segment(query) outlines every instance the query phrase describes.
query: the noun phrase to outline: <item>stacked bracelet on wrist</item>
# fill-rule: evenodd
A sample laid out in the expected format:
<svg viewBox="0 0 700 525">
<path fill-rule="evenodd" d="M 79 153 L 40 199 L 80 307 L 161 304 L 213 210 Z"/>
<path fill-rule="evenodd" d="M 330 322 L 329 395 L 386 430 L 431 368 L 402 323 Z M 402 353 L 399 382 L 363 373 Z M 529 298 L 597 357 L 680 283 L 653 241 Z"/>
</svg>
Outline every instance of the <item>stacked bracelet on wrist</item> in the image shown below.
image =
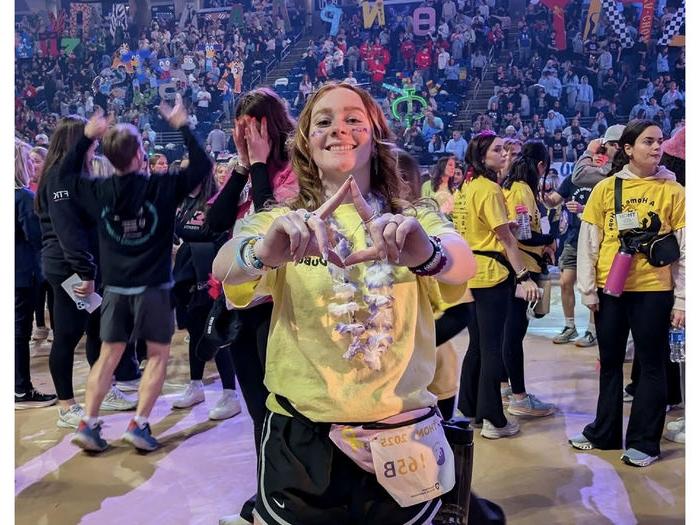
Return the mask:
<svg viewBox="0 0 700 525">
<path fill-rule="evenodd" d="M 526 269 L 528 268 L 523 268 L 520 272 L 516 273 L 516 283 L 518 283 L 519 284 L 528 280 L 531 278 L 530 272 Z"/>
<path fill-rule="evenodd" d="M 265 265 L 262 260 L 257 257 L 254 251 L 255 244 L 261 239 L 263 239 L 263 236 L 252 236 L 242 240 L 236 252 L 236 259 L 240 267 L 248 274 L 255 277 L 262 275 L 267 271 L 271 269 L 275 269 L 275 267 L 270 267 Z"/>
<path fill-rule="evenodd" d="M 418 276 L 424 276 L 424 277 L 437 275 L 444 269 L 447 263 L 447 256 L 442 246 L 440 238 L 435 236 L 429 236 L 430 241 L 433 246 L 433 252 L 429 259 L 419 266 L 413 267 L 409 267 L 410 271 Z"/>
</svg>

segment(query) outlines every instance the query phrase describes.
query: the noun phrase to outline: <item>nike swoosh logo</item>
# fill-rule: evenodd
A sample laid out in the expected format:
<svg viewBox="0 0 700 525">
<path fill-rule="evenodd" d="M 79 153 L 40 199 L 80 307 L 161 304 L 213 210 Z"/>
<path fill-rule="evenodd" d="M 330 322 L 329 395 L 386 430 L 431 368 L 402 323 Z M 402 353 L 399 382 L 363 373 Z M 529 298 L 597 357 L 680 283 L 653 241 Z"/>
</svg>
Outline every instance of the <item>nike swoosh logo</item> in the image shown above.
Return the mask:
<svg viewBox="0 0 700 525">
<path fill-rule="evenodd" d="M 278 502 L 275 498 L 271 498 L 275 503 L 276 505 L 282 509 L 286 508 L 285 507 L 285 503 L 284 502 L 282 503 Z"/>
</svg>

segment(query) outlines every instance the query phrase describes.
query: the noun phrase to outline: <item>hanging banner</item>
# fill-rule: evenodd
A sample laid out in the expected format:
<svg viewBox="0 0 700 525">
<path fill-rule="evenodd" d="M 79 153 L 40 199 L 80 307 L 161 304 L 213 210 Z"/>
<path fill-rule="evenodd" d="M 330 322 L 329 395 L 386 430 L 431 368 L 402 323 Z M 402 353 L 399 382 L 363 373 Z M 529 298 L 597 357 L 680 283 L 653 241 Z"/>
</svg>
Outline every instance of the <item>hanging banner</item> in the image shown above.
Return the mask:
<svg viewBox="0 0 700 525">
<path fill-rule="evenodd" d="M 612 33 L 619 36 L 620 42 L 622 48 L 631 48 L 635 43 L 627 31 L 627 25 L 622 13 L 622 12 L 617 9 L 618 0 L 603 0 L 603 6 L 607 18 L 609 22 Z"/>
<path fill-rule="evenodd" d="M 681 37 L 683 43 L 680 44 L 681 39 L 676 37 L 680 36 L 681 30 L 685 25 L 685 0 L 684 0 L 673 16 L 666 25 L 662 35 L 658 42 L 658 46 L 674 45 L 675 46 L 684 45 L 685 41 L 684 35 Z"/>
<path fill-rule="evenodd" d="M 365 29 L 371 28 L 377 19 L 379 26 L 385 26 L 385 17 L 383 0 L 377 0 L 372 4 L 366 0 L 360 0 L 360 4 L 362 8 L 363 20 Z"/>
<path fill-rule="evenodd" d="M 566 39 L 566 32 L 565 15 L 564 10 L 571 0 L 541 0 L 542 4 L 543 4 L 552 11 L 553 18 L 552 21 L 552 27 L 556 34 L 555 44 L 558 50 L 565 50 L 567 46 Z"/>
<path fill-rule="evenodd" d="M 90 32 L 92 12 L 92 6 L 88 4 L 71 3 L 70 10 L 70 30 L 77 32 L 78 29 L 82 29 L 83 35 L 87 36 Z"/>
<path fill-rule="evenodd" d="M 599 20 L 601 11 L 601 0 L 591 0 L 587 18 L 586 23 L 585 29 L 583 35 L 583 39 L 586 40 L 589 38 L 589 33 L 594 30 Z"/>
<path fill-rule="evenodd" d="M 650 40 L 654 18 L 654 12 L 656 0 L 644 0 L 643 2 L 639 28 L 639 35 L 644 38 L 644 42 L 648 42 Z"/>
<path fill-rule="evenodd" d="M 117 29 L 121 27 L 123 31 L 126 31 L 128 27 L 127 15 L 126 10 L 127 6 L 123 4 L 113 4 L 110 14 L 107 16 L 110 26 L 110 33 L 113 39 L 116 36 Z"/>
</svg>

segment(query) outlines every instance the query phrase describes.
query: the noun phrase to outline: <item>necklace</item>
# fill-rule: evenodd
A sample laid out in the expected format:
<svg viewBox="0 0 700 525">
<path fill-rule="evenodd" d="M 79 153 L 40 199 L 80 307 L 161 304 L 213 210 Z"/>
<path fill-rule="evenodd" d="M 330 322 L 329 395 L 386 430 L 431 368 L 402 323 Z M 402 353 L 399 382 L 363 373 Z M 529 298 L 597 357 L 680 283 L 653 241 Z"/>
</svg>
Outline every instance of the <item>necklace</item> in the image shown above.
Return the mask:
<svg viewBox="0 0 700 525">
<path fill-rule="evenodd" d="M 351 339 L 342 357 L 352 361 L 356 356 L 360 357 L 365 366 L 376 371 L 381 370 L 381 356 L 393 344 L 393 300 L 392 293 L 394 278 L 392 266 L 382 261 L 374 261 L 366 268 L 364 278 L 364 287 L 352 279 L 349 268 L 341 268 L 329 263 L 328 268 L 333 282 L 334 302 L 329 303 L 328 308 L 329 314 L 337 320 L 333 332 Z M 336 244 L 334 250 L 343 260 L 353 252 L 352 238 L 359 227 L 364 227 L 367 246 L 372 246 L 371 238 L 363 221 L 347 238 L 336 220 L 332 216 L 328 219 Z M 384 208 L 384 200 L 378 196 L 370 194 L 367 199 L 374 212 L 381 213 Z M 359 319 L 358 315 L 363 309 L 369 314 L 364 322 Z M 363 294 L 360 302 L 355 300 L 358 291 Z"/>
</svg>

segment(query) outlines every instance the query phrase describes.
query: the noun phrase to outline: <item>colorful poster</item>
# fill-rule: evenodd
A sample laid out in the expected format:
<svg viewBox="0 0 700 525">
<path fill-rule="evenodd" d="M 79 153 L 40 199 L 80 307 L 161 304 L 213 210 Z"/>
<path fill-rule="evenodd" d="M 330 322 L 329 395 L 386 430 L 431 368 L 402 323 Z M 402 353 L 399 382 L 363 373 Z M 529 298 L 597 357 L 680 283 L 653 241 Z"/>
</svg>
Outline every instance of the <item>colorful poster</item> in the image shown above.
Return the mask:
<svg viewBox="0 0 700 525">
<path fill-rule="evenodd" d="M 366 0 L 360 0 L 360 2 L 362 9 L 364 28 L 367 29 L 371 28 L 374 24 L 375 20 L 378 21 L 378 26 L 385 26 L 385 17 L 383 0 L 376 0 L 373 4 Z"/>
<path fill-rule="evenodd" d="M 230 63 L 230 68 L 234 79 L 233 90 L 234 94 L 240 94 L 242 91 L 242 83 L 244 68 L 244 64 L 239 58 Z"/>
<path fill-rule="evenodd" d="M 654 12 L 656 0 L 644 0 L 643 2 L 639 28 L 639 35 L 644 38 L 644 42 L 648 42 L 650 40 L 654 18 Z"/>
<path fill-rule="evenodd" d="M 430 7 L 419 7 L 414 10 L 413 15 L 413 20 L 414 34 L 417 36 L 427 36 L 436 30 L 436 13 L 434 8 Z"/>
<path fill-rule="evenodd" d="M 584 40 L 588 39 L 589 33 L 594 30 L 599 20 L 601 12 L 601 0 L 591 0 L 591 2 L 588 13 L 585 29 L 583 35 Z"/>
</svg>

